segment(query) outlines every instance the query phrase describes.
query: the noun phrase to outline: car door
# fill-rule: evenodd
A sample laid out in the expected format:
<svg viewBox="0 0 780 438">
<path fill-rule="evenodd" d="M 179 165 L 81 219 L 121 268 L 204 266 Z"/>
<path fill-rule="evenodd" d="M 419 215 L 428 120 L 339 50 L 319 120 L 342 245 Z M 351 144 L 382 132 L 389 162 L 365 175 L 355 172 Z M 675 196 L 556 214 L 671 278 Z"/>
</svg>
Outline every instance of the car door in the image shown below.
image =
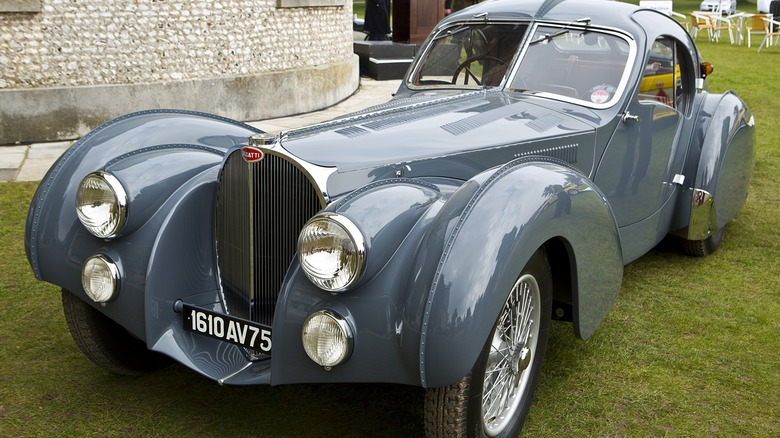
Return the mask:
<svg viewBox="0 0 780 438">
<path fill-rule="evenodd" d="M 645 57 L 644 69 L 640 85 L 636 87 L 625 112 L 608 145 L 595 176 L 595 182 L 605 193 L 612 207 L 619 227 L 633 224 L 651 216 L 660 209 L 673 193 L 669 186 L 678 170 L 672 168 L 672 153 L 677 145 L 689 93 L 684 76 L 688 74 L 685 64 L 680 62 L 677 44 L 673 38 L 661 37 L 654 42 Z"/>
</svg>

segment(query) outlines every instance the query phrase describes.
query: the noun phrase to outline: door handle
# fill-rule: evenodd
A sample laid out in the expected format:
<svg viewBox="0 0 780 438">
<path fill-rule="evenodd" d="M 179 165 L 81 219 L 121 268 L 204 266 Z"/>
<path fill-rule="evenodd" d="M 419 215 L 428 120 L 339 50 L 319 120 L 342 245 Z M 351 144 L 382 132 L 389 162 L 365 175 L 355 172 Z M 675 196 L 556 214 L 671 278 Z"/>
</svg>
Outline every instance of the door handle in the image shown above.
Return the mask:
<svg viewBox="0 0 780 438">
<path fill-rule="evenodd" d="M 625 123 L 630 120 L 636 122 L 641 122 L 641 121 L 640 117 L 636 115 L 632 115 L 629 111 L 627 111 L 622 115 L 622 119 L 623 123 Z"/>
</svg>

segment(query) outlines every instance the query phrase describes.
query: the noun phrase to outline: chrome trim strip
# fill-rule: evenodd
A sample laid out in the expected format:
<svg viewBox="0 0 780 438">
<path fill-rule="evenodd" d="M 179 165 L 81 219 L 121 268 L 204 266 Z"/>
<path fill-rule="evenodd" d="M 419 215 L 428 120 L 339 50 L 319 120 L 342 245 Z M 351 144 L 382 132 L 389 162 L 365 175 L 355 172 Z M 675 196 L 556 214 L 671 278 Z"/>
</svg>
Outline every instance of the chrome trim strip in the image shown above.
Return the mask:
<svg viewBox="0 0 780 438">
<path fill-rule="evenodd" d="M 248 368 L 253 365 L 252 361 L 248 362 L 242 367 L 234 372 L 227 375 L 221 378 L 217 379 L 217 383 L 221 386 L 224 386 L 226 381 L 234 377 L 244 371 Z"/>
<path fill-rule="evenodd" d="M 304 173 L 311 183 L 317 190 L 321 199 L 321 208 L 324 208 L 330 201 L 327 191 L 327 181 L 330 176 L 338 171 L 336 167 L 324 167 L 315 165 L 300 159 L 282 147 L 282 143 L 287 137 L 286 132 L 282 132 L 277 135 L 272 135 L 265 133 L 252 135 L 248 139 L 248 145 L 257 147 L 265 153 L 278 156 L 288 161 Z"/>
</svg>

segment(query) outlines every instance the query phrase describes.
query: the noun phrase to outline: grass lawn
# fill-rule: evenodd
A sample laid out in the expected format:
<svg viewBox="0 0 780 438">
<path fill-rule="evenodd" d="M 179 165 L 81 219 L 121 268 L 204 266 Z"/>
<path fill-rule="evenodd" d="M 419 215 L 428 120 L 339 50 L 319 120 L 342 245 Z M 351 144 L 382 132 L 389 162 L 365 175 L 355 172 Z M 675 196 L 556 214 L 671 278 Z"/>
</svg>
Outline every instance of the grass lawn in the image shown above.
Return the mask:
<svg viewBox="0 0 780 438">
<path fill-rule="evenodd" d="M 684 256 L 666 242 L 626 268 L 621 294 L 602 327 L 586 342 L 575 339 L 568 324 L 554 323 L 536 400 L 524 429 L 528 436 L 780 436 L 780 223 L 780 129 L 773 124 L 780 122 L 780 46 L 757 53 L 758 37 L 753 48 L 708 42 L 700 35 L 699 46 L 705 58 L 716 66 L 709 80 L 711 92 L 733 89 L 747 102 L 757 121 L 757 147 L 755 173 L 746 207 L 730 227 L 722 248 L 711 257 L 701 259 Z M 142 436 L 405 437 L 422 435 L 421 389 L 378 384 L 304 385 L 281 387 L 222 387 L 178 365 L 139 379 L 114 376 L 91 364 L 78 350 L 69 335 L 62 314 L 58 288 L 35 280 L 24 256 L 23 232 L 26 213 L 36 183 L 0 183 L 0 437 L 37 436 L 137 437 Z M 683 12 L 697 8 L 698 2 L 675 2 L 676 10 Z M 755 11 L 755 3 L 740 2 L 739 10 Z"/>
</svg>

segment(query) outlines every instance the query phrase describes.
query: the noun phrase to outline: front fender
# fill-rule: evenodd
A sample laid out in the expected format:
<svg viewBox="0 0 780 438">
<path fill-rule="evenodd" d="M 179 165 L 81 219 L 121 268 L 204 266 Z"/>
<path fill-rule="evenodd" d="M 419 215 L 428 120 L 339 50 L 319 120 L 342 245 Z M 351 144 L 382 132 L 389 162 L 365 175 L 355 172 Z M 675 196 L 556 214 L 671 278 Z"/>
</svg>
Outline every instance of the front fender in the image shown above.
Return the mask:
<svg viewBox="0 0 780 438">
<path fill-rule="evenodd" d="M 208 114 L 173 110 L 158 110 L 133 113 L 110 121 L 92 131 L 76 143 L 57 160 L 41 182 L 31 203 L 26 225 L 25 243 L 27 255 L 36 278 L 54 283 L 72 290 L 65 282 L 72 282 L 73 271 L 79 271 L 82 259 L 72 255 L 81 253 L 82 242 L 94 240 L 81 226 L 75 214 L 75 195 L 80 181 L 88 174 L 97 170 L 116 170 L 131 187 L 131 196 L 143 196 L 146 185 L 157 187 L 155 198 L 147 204 L 161 205 L 167 195 L 177 188 L 170 183 L 178 184 L 187 178 L 176 177 L 175 172 L 186 173 L 188 177 L 202 170 L 204 165 L 218 164 L 227 149 L 246 140 L 247 136 L 258 131 L 248 125 Z M 142 206 L 136 217 L 149 217 L 152 213 Z M 130 225 L 138 228 L 142 220 Z M 199 157 L 190 164 L 191 157 Z M 155 158 L 144 164 L 149 157 Z"/>
<path fill-rule="evenodd" d="M 416 353 L 417 337 L 406 339 L 408 327 L 403 318 L 409 295 L 408 279 L 416 275 L 410 271 L 411 260 L 422 250 L 422 238 L 434 217 L 456 186 L 456 182 L 442 181 L 432 184 L 421 180 L 398 178 L 374 182 L 329 205 L 325 210 L 346 216 L 360 229 L 368 246 L 364 275 L 354 287 L 342 293 L 332 294 L 317 288 L 304 276 L 297 259 L 293 260 L 277 303 L 273 324 L 274 352 L 271 358 L 273 371 L 271 382 L 275 385 L 292 383 L 378 381 L 408 384 L 419 384 L 417 359 L 407 361 L 403 352 L 409 345 Z M 307 316 L 316 310 L 325 308 L 334 310 L 347 320 L 355 332 L 353 352 L 349 360 L 329 370 L 323 369 L 308 358 L 301 344 L 301 327 Z"/>
<path fill-rule="evenodd" d="M 574 331 L 581 338 L 588 338 L 603 319 L 619 291 L 622 277 L 622 255 L 614 217 L 603 196 L 587 178 L 575 170 L 552 161 L 540 161 L 528 158 L 515 161 L 494 171 L 479 188 L 451 228 L 426 298 L 419 344 L 420 381 L 424 387 L 437 387 L 452 384 L 469 372 L 475 362 L 520 271 L 536 250 L 550 240 L 559 238 L 568 250 L 572 275 Z M 579 188 L 576 193 L 565 190 L 573 184 Z"/>
<path fill-rule="evenodd" d="M 174 194 L 191 181 L 217 168 L 226 149 L 243 140 L 255 130 L 247 125 L 208 114 L 169 110 L 139 112 L 115 119 L 95 129 L 76 143 L 58 159 L 41 182 L 30 206 L 25 233 L 25 242 L 28 259 L 37 278 L 57 285 L 90 302 L 83 291 L 81 280 L 81 267 L 87 258 L 99 252 L 107 255 L 118 264 L 121 273 L 119 297 L 105 307 L 93 305 L 139 338 L 145 340 L 144 295 L 146 272 L 158 232 L 156 218 L 165 217 L 179 200 Z M 100 239 L 90 234 L 78 220 L 75 209 L 76 192 L 83 177 L 97 170 L 106 170 L 118 177 L 128 193 L 128 222 L 124 234 L 110 240 Z"/>
<path fill-rule="evenodd" d="M 363 277 L 357 286 L 370 281 L 385 265 L 398 248 L 399 244 L 421 217 L 442 195 L 438 187 L 420 180 L 399 178 L 376 181 L 355 191 L 327 207 L 324 211 L 333 211 L 349 217 L 360 229 L 366 240 L 368 256 Z"/>
</svg>

